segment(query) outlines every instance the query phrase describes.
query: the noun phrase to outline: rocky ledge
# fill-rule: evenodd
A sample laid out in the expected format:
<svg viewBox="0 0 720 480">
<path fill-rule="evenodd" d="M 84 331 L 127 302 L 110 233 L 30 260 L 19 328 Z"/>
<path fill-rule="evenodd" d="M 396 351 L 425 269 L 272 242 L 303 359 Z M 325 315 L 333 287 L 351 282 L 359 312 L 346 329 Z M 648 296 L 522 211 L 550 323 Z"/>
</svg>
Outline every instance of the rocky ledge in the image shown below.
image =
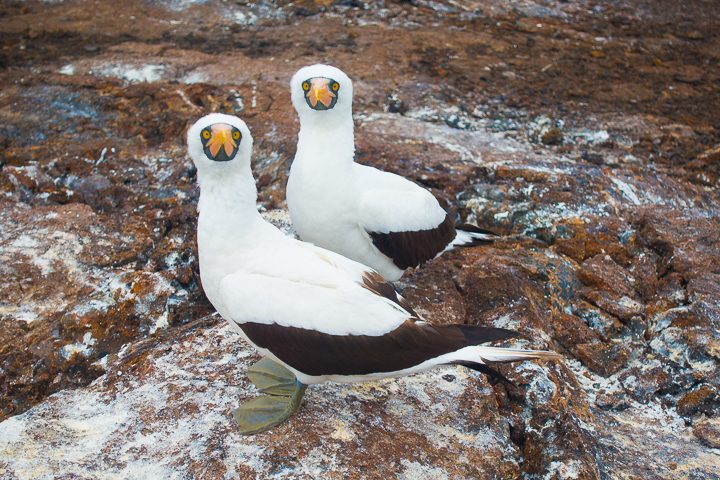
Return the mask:
<svg viewBox="0 0 720 480">
<path fill-rule="evenodd" d="M 98 1 L 90 12 L 85 1 L 7 2 L 0 8 L 0 271 L 0 478 L 379 478 L 720 478 L 720 210 L 719 39 L 720 12 L 708 2 L 634 1 L 340 2 Z M 264 214 L 287 230 L 283 192 L 298 130 L 286 86 L 296 68 L 320 61 L 333 62 L 354 77 L 358 161 L 401 174 L 427 187 L 461 218 L 505 235 L 492 246 L 452 252 L 407 275 L 397 286 L 430 321 L 475 323 L 516 329 L 525 336 L 519 345 L 559 350 L 565 359 L 559 364 L 525 363 L 501 367 L 513 384 L 497 383 L 461 368 L 446 368 L 408 378 L 351 386 L 330 384 L 310 389 L 299 415 L 269 433 L 243 438 L 234 431 L 230 410 L 256 393 L 243 372 L 258 357 L 213 314 L 199 286 L 194 235 L 197 195 L 194 170 L 183 149 L 184 128 L 209 110 L 243 115 L 256 139 L 254 167 Z"/>
</svg>

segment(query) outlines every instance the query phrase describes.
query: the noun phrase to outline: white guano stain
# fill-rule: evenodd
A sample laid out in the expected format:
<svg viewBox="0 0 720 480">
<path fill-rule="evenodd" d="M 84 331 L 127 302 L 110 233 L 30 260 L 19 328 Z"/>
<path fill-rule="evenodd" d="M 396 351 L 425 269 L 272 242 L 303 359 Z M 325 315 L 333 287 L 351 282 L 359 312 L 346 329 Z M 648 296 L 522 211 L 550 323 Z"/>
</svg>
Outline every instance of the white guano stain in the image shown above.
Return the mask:
<svg viewBox="0 0 720 480">
<path fill-rule="evenodd" d="M 91 71 L 92 74 L 105 77 L 113 77 L 121 79 L 129 83 L 149 83 L 156 82 L 161 80 L 166 68 L 163 64 L 154 64 L 136 65 L 121 63 L 116 64 L 109 64 L 100 66 Z"/>
</svg>

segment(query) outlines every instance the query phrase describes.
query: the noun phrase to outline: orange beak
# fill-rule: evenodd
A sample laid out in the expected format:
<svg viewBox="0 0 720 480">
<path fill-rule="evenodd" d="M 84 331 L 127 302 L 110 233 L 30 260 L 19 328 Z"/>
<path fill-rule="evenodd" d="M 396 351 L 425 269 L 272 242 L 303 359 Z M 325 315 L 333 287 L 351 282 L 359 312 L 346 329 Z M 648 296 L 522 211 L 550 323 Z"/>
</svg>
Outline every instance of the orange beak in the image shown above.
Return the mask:
<svg viewBox="0 0 720 480">
<path fill-rule="evenodd" d="M 225 153 L 228 157 L 231 157 L 234 150 L 238 145 L 232 137 L 232 130 L 230 125 L 222 124 L 216 124 L 211 126 L 211 137 L 207 144 L 207 147 L 214 158 L 222 148 Z"/>
<path fill-rule="evenodd" d="M 333 98 L 337 97 L 329 88 L 329 80 L 326 78 L 313 78 L 311 81 L 311 87 L 308 92 L 307 97 L 311 107 L 315 108 L 319 102 L 326 108 L 330 108 Z"/>
</svg>

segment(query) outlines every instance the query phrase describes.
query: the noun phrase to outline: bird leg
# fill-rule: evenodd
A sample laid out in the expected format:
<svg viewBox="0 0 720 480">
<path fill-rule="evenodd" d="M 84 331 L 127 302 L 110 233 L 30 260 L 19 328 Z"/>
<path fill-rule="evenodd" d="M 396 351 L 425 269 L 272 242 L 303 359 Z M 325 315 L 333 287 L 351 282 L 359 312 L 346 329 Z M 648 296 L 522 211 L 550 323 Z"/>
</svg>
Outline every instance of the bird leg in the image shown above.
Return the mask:
<svg viewBox="0 0 720 480">
<path fill-rule="evenodd" d="M 293 374 L 282 366 L 271 360 L 264 358 L 248 369 L 248 376 L 252 383 L 257 386 L 260 391 L 266 394 L 246 402 L 233 411 L 233 415 L 240 429 L 241 434 L 249 435 L 264 432 L 283 422 L 295 413 L 300 407 L 307 386 L 298 381 Z"/>
</svg>

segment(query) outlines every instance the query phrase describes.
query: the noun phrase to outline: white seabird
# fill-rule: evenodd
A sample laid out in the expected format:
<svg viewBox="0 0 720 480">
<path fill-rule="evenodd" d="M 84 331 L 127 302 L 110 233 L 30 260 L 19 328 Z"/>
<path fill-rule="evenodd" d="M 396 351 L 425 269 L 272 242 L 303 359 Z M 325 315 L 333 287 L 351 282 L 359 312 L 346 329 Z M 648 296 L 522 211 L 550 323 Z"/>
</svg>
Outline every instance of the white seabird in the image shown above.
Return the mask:
<svg viewBox="0 0 720 480">
<path fill-rule="evenodd" d="M 470 225 L 456 226 L 452 216 L 444 210 L 429 191 L 400 176 L 353 162 L 355 151 L 352 112 L 353 85 L 347 75 L 337 68 L 326 65 L 313 65 L 299 70 L 293 77 L 290 84 L 292 101 L 300 119 L 300 129 L 296 155 L 292 164 L 286 192 L 287 202 L 293 224 L 301 239 L 341 254 L 371 267 L 390 281 L 398 280 L 407 268 L 416 267 L 455 246 L 472 245 L 491 241 L 497 235 Z"/>
<path fill-rule="evenodd" d="M 265 430 L 288 418 L 299 406 L 306 385 L 329 381 L 352 382 L 411 374 L 440 365 L 461 364 L 487 373 L 489 363 L 533 359 L 557 359 L 555 352 L 497 348 L 481 344 L 514 337 L 517 333 L 503 329 L 466 325 L 434 326 L 422 320 L 402 296 L 375 271 L 343 256 L 288 236 L 262 218 L 256 207 L 256 188 L 250 164 L 253 139 L 245 123 L 235 116 L 212 114 L 199 119 L 189 130 L 187 139 L 189 154 L 196 166 L 200 190 L 198 227 L 197 231 L 201 281 L 206 295 L 217 310 L 262 355 L 287 368 L 297 378 L 283 377 L 274 363 L 261 361 L 248 375 L 267 394 L 236 409 L 235 416 L 243 433 L 253 433 Z"/>
</svg>

